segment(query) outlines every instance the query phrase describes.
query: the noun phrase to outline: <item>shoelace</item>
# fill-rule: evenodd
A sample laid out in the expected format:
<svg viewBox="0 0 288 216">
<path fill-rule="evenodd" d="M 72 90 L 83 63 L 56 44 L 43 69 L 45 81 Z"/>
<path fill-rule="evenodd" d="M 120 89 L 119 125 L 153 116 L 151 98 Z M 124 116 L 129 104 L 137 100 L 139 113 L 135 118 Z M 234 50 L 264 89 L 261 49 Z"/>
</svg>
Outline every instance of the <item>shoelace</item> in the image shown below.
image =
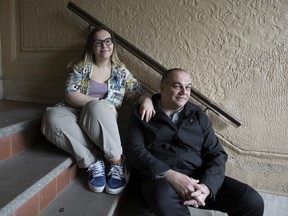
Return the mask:
<svg viewBox="0 0 288 216">
<path fill-rule="evenodd" d="M 98 161 L 90 165 L 88 169 L 88 173 L 90 171 L 92 171 L 92 176 L 95 177 L 104 176 L 105 172 L 104 171 L 104 166 L 101 160 L 98 160 Z"/>
<path fill-rule="evenodd" d="M 110 173 L 109 171 L 108 175 L 112 175 L 112 179 L 113 178 L 120 180 L 122 179 L 120 178 L 124 178 L 123 166 L 122 165 L 118 165 L 114 164 L 111 166 Z"/>
</svg>

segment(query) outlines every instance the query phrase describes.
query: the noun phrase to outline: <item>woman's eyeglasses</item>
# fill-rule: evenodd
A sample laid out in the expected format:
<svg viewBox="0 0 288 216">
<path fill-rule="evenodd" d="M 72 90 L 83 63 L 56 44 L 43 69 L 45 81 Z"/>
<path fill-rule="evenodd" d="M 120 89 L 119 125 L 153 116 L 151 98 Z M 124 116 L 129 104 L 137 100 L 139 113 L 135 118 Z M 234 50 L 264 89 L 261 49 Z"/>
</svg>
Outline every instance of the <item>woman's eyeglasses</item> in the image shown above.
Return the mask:
<svg viewBox="0 0 288 216">
<path fill-rule="evenodd" d="M 110 46 L 113 42 L 112 38 L 107 38 L 103 40 L 98 39 L 94 40 L 93 46 L 94 45 L 96 47 L 101 47 L 104 42 L 107 46 Z"/>
</svg>

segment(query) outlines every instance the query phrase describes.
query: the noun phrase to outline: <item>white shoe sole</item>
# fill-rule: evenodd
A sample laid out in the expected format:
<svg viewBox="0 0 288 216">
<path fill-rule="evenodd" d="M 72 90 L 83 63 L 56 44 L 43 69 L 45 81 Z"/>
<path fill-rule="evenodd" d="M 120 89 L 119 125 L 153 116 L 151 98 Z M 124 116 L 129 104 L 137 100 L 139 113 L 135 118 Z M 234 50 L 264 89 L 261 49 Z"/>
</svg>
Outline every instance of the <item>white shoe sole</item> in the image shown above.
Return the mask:
<svg viewBox="0 0 288 216">
<path fill-rule="evenodd" d="M 125 176 L 126 180 L 126 183 L 123 187 L 115 189 L 109 188 L 107 184 L 105 188 L 106 193 L 113 194 L 113 195 L 121 193 L 125 188 L 128 183 L 128 182 L 130 178 L 130 173 L 129 173 Z"/>
<path fill-rule="evenodd" d="M 89 189 L 94 192 L 99 193 L 103 192 L 105 188 L 106 185 L 105 185 L 101 187 L 96 187 L 92 185 L 89 183 L 88 182 Z"/>
</svg>

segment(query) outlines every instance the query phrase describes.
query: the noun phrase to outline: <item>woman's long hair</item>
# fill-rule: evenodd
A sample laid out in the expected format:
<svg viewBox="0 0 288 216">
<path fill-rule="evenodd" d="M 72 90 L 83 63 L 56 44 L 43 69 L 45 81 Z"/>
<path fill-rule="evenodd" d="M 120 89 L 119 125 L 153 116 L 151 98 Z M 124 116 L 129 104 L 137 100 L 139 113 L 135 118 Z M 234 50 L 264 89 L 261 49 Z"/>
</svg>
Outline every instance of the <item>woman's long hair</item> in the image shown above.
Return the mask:
<svg viewBox="0 0 288 216">
<path fill-rule="evenodd" d="M 93 54 L 94 38 L 95 34 L 100 31 L 103 30 L 107 31 L 110 34 L 114 45 L 112 54 L 111 59 L 111 63 L 115 64 L 116 66 L 125 65 L 119 60 L 117 52 L 117 43 L 116 43 L 114 35 L 109 30 L 104 27 L 100 27 L 96 26 L 89 34 L 87 38 L 83 53 L 81 57 L 71 61 L 68 65 L 67 67 L 70 68 L 74 66 L 74 65 L 78 65 L 82 64 L 84 65 L 88 63 L 93 62 L 95 59 L 94 52 Z"/>
</svg>

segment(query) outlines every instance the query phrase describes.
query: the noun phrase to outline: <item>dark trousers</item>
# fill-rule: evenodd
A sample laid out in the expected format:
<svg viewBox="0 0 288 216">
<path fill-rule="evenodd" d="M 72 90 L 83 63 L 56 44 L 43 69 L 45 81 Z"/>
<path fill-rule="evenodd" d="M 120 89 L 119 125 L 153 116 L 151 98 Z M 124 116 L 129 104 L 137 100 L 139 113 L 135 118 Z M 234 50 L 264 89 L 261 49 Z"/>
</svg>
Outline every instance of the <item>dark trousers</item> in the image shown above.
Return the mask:
<svg viewBox="0 0 288 216">
<path fill-rule="evenodd" d="M 205 202 L 207 204 L 203 207 L 198 208 L 204 209 L 215 210 L 220 211 L 226 213 L 230 216 L 263 216 L 264 210 L 264 203 L 262 198 L 259 193 L 249 186 L 230 177 L 225 177 L 224 181 L 221 188 L 218 192 L 216 196 L 214 202 L 212 198 L 207 198 Z M 164 179 L 159 179 L 157 180 L 143 180 L 141 186 L 143 195 L 145 200 L 156 216 L 190 216 L 188 208 L 182 204 L 183 202 L 179 196 L 170 184 Z"/>
</svg>

